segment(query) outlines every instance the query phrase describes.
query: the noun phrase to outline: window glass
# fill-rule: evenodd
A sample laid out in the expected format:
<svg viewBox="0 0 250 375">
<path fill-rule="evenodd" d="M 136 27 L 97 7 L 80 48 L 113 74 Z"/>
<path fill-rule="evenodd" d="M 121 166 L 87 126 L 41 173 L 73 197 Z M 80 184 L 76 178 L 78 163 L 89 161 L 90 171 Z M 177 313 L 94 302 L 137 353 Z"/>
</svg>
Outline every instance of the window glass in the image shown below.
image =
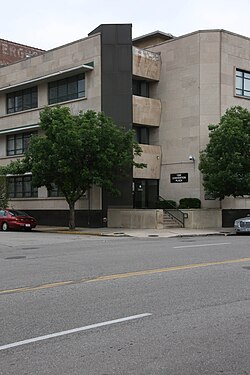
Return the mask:
<svg viewBox="0 0 250 375">
<path fill-rule="evenodd" d="M 19 133 L 14 135 L 7 136 L 7 155 L 9 156 L 14 155 L 18 155 L 22 154 L 27 150 L 29 143 L 29 141 L 32 135 L 36 135 L 38 133 L 36 132 L 27 132 L 23 133 Z"/>
<path fill-rule="evenodd" d="M 241 77 L 236 77 L 236 88 L 238 89 L 242 89 L 243 85 L 243 82 Z"/>
<path fill-rule="evenodd" d="M 5 211 L 4 210 L 0 210 L 0 217 L 6 216 L 5 215 Z"/>
<path fill-rule="evenodd" d="M 12 198 L 38 197 L 38 189 L 33 187 L 32 184 L 32 176 L 16 176 L 8 178 L 8 187 L 9 197 Z"/>
<path fill-rule="evenodd" d="M 133 95 L 147 97 L 149 97 L 149 82 L 148 82 L 144 80 L 133 80 Z"/>
<path fill-rule="evenodd" d="M 136 133 L 136 140 L 138 143 L 145 144 L 149 144 L 149 128 L 147 127 L 138 126 L 134 126 L 133 130 L 134 129 Z"/>
<path fill-rule="evenodd" d="M 236 70 L 235 86 L 236 92 L 235 90 L 237 96 L 238 95 L 245 97 L 250 97 L 250 72 L 238 70 Z"/>
<path fill-rule="evenodd" d="M 7 113 L 11 113 L 21 111 L 27 110 L 32 108 L 36 108 L 38 105 L 37 91 L 37 87 L 32 87 L 34 88 L 30 88 L 18 91 L 8 94 L 7 95 Z"/>
<path fill-rule="evenodd" d="M 14 108 L 16 113 L 16 111 L 21 111 L 22 109 L 22 96 L 19 94 L 15 96 L 15 106 Z"/>
<path fill-rule="evenodd" d="M 30 176 L 26 177 L 23 178 L 23 196 L 26 197 L 31 197 L 32 195 L 31 178 Z"/>
<path fill-rule="evenodd" d="M 23 139 L 22 135 L 17 135 L 16 138 L 15 151 L 16 155 L 19 155 L 23 153 Z"/>
<path fill-rule="evenodd" d="M 78 93 L 79 97 L 84 97 L 85 95 L 85 80 L 83 79 L 79 79 L 78 82 Z"/>
<path fill-rule="evenodd" d="M 14 136 L 8 136 L 7 139 L 7 155 L 15 155 L 15 145 Z"/>
<path fill-rule="evenodd" d="M 49 90 L 49 103 L 51 104 L 56 103 L 57 99 L 57 86 L 51 86 Z"/>
<path fill-rule="evenodd" d="M 10 177 L 12 178 L 8 178 L 8 193 L 10 198 L 13 198 L 15 195 L 14 177 Z"/>
<path fill-rule="evenodd" d="M 63 195 L 63 194 L 60 190 L 56 184 L 52 183 L 51 189 L 48 189 L 48 197 L 62 197 Z"/>
<path fill-rule="evenodd" d="M 245 79 L 244 82 L 244 90 L 245 90 L 249 91 L 250 89 L 250 80 L 249 79 Z"/>
<path fill-rule="evenodd" d="M 64 80 L 62 80 L 58 85 L 58 97 L 59 101 L 63 101 L 67 100 L 67 82 Z"/>
<path fill-rule="evenodd" d="M 23 192 L 22 177 L 16 177 L 15 180 L 15 197 L 19 198 L 22 197 L 23 197 Z"/>
<path fill-rule="evenodd" d="M 83 74 L 71 77 L 70 77 L 49 83 L 48 87 L 49 93 L 48 98 L 49 96 L 49 104 L 52 104 L 69 100 L 71 100 L 86 96 L 85 95 L 85 76 L 86 75 Z"/>
<path fill-rule="evenodd" d="M 9 113 L 13 113 L 14 111 L 14 104 L 15 98 L 13 97 L 8 97 L 7 100 L 7 112 Z"/>
</svg>

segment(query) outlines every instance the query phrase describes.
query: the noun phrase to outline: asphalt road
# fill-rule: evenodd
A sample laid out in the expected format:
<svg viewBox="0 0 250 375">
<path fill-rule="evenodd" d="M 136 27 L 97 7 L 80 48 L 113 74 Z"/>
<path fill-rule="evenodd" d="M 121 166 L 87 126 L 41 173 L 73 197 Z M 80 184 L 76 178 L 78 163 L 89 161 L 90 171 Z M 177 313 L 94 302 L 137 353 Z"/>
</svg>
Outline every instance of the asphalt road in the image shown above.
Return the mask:
<svg viewBox="0 0 250 375">
<path fill-rule="evenodd" d="M 250 375 L 250 257 L 249 236 L 220 236 L 173 238 L 147 238 L 143 239 L 99 237 L 38 233 L 0 232 L 0 324 L 0 375 L 54 374 L 69 375 L 199 375 L 207 374 Z"/>
</svg>

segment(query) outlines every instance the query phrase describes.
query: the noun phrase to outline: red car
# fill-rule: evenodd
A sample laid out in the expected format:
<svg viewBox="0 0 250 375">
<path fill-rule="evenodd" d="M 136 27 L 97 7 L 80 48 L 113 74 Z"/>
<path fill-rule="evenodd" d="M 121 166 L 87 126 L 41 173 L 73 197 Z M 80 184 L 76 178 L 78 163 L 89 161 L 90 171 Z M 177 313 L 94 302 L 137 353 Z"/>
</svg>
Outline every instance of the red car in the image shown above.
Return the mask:
<svg viewBox="0 0 250 375">
<path fill-rule="evenodd" d="M 6 231 L 10 229 L 20 229 L 29 230 L 30 232 L 31 229 L 36 227 L 37 223 L 36 219 L 27 214 L 26 212 L 12 209 L 0 209 L 0 228 L 4 231 Z"/>
</svg>

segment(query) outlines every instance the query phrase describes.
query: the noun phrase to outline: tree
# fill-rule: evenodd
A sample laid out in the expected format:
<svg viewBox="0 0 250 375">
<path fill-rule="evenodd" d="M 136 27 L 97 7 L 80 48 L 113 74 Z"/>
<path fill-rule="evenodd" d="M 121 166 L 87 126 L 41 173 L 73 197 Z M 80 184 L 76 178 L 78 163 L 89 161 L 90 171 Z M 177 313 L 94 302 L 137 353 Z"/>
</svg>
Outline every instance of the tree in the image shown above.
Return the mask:
<svg viewBox="0 0 250 375">
<path fill-rule="evenodd" d="M 70 212 L 69 229 L 75 229 L 75 204 L 92 184 L 102 187 L 115 194 L 119 193 L 115 187 L 116 180 L 127 175 L 134 165 L 141 168 L 145 165 L 134 162 L 134 155 L 141 155 L 141 149 L 134 139 L 134 132 L 119 128 L 103 113 L 97 113 L 90 110 L 84 113 L 80 112 L 78 116 L 73 116 L 68 107 L 57 107 L 51 108 L 47 107 L 40 112 L 40 126 L 45 135 L 32 137 L 27 151 L 24 160 L 11 163 L 4 171 L 10 173 L 17 173 L 32 172 L 32 182 L 35 187 L 46 186 L 49 190 L 54 183 L 62 193 L 68 203 Z"/>
<path fill-rule="evenodd" d="M 0 208 L 6 208 L 8 205 L 8 195 L 7 188 L 6 177 L 2 175 L 0 177 Z"/>
<path fill-rule="evenodd" d="M 209 142 L 204 150 L 201 152 L 199 168 L 203 174 L 203 183 L 205 191 L 210 194 L 215 198 L 223 199 L 227 196 L 242 196 L 250 193 L 250 111 L 239 106 L 235 106 L 228 109 L 221 118 L 218 125 L 209 125 L 210 132 L 209 137 Z"/>
</svg>

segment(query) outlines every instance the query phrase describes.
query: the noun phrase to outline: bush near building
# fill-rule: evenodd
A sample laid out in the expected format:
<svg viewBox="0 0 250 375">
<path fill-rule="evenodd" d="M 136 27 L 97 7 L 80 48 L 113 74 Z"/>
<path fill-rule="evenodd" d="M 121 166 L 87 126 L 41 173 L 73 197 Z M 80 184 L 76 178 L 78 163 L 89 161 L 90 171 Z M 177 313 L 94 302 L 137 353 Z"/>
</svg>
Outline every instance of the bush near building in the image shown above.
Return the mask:
<svg viewBox="0 0 250 375">
<path fill-rule="evenodd" d="M 179 202 L 179 209 L 189 209 L 193 208 L 197 209 L 201 208 L 201 201 L 197 198 L 181 198 Z"/>
</svg>

